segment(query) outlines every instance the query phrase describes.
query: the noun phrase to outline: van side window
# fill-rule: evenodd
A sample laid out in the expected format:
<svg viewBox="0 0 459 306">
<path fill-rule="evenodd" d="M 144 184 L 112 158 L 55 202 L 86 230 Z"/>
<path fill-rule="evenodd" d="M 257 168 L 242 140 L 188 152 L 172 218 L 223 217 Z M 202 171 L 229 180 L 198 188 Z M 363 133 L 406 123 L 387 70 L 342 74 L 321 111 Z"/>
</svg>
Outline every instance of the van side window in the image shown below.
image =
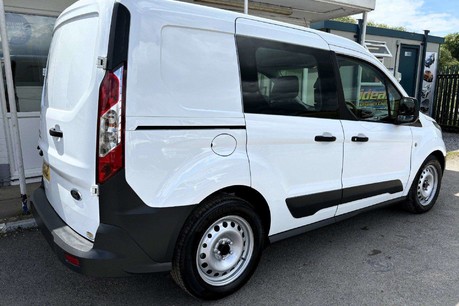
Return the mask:
<svg viewBox="0 0 459 306">
<path fill-rule="evenodd" d="M 331 56 L 329 52 L 311 48 L 247 37 L 237 37 L 237 42 L 241 72 L 244 112 L 249 113 L 327 118 L 339 118 L 338 105 Z"/>
<path fill-rule="evenodd" d="M 346 105 L 351 112 L 360 120 L 380 122 L 391 122 L 395 115 L 394 107 L 399 104 L 395 103 L 401 99 L 401 95 L 382 73 L 372 66 L 362 61 L 338 56 L 338 61 L 339 69 L 344 95 Z"/>
</svg>

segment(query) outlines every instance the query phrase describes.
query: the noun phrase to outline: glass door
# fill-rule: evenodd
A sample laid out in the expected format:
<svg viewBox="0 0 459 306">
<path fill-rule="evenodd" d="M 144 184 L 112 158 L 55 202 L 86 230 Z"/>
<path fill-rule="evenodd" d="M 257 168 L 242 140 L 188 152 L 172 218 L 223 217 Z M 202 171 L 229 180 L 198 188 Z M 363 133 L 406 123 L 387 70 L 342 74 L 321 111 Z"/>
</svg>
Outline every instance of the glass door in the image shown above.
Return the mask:
<svg viewBox="0 0 459 306">
<path fill-rule="evenodd" d="M 56 17 L 43 16 L 14 13 L 6 13 L 6 21 L 11 57 L 11 63 L 13 75 L 13 81 L 15 89 L 15 102 L 18 113 L 19 127 L 24 160 L 25 172 L 27 178 L 32 178 L 41 176 L 42 159 L 39 155 L 37 150 L 41 96 L 44 78 L 43 73 L 46 63 Z M 13 181 L 18 179 L 18 172 L 16 168 L 16 159 L 11 166 L 11 178 Z M 8 97 L 6 93 L 7 101 L 7 115 L 11 136 L 10 107 L 12 101 L 8 101 Z M 4 72 L 3 50 L 0 49 L 0 55 Z M 6 85 L 5 76 L 3 75 L 5 87 Z"/>
</svg>

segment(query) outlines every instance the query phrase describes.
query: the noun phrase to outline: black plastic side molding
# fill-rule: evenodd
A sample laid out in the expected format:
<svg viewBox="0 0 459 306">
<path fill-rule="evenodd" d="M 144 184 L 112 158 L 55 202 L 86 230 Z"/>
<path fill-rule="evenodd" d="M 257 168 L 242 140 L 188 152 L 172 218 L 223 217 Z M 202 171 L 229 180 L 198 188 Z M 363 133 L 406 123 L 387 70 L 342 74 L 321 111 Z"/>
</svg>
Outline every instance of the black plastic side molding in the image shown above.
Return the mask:
<svg viewBox="0 0 459 306">
<path fill-rule="evenodd" d="M 288 208 L 293 217 L 300 218 L 313 215 L 320 210 L 323 209 L 341 204 L 348 203 L 353 201 L 387 193 L 392 194 L 403 191 L 403 183 L 399 180 L 393 180 L 359 186 L 313 194 L 289 198 L 286 201 Z"/>
</svg>

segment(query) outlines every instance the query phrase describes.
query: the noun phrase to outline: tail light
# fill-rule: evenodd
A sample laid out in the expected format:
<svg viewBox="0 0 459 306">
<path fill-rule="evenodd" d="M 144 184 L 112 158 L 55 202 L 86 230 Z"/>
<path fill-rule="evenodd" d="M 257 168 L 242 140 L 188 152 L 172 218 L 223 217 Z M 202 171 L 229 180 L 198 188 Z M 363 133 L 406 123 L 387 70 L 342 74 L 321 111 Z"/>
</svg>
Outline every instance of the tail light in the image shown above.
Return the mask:
<svg viewBox="0 0 459 306">
<path fill-rule="evenodd" d="M 113 71 L 108 70 L 101 84 L 99 92 L 98 131 L 97 173 L 97 179 L 98 183 L 102 183 L 124 167 L 124 135 L 125 117 L 124 113 L 125 93 L 125 83 L 126 71 L 125 66 L 121 66 Z"/>
</svg>

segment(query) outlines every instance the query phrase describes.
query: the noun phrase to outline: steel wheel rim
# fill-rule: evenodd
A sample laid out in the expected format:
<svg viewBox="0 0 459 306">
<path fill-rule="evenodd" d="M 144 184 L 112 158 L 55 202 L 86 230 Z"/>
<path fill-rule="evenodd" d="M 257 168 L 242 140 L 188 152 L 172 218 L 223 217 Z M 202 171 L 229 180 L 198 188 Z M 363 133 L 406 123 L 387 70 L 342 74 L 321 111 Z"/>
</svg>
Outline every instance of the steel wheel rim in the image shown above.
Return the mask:
<svg viewBox="0 0 459 306">
<path fill-rule="evenodd" d="M 432 165 L 428 165 L 422 171 L 418 181 L 417 190 L 417 196 L 419 201 L 421 205 L 426 206 L 430 204 L 432 200 L 436 193 L 438 186 L 438 172 L 436 168 Z"/>
<path fill-rule="evenodd" d="M 239 216 L 231 215 L 222 218 L 213 223 L 204 233 L 198 245 L 196 256 L 196 263 L 198 272 L 202 279 L 208 284 L 214 286 L 223 286 L 229 284 L 239 277 L 246 269 L 249 264 L 253 253 L 254 245 L 254 237 L 252 229 L 249 223 L 243 218 Z"/>
</svg>

